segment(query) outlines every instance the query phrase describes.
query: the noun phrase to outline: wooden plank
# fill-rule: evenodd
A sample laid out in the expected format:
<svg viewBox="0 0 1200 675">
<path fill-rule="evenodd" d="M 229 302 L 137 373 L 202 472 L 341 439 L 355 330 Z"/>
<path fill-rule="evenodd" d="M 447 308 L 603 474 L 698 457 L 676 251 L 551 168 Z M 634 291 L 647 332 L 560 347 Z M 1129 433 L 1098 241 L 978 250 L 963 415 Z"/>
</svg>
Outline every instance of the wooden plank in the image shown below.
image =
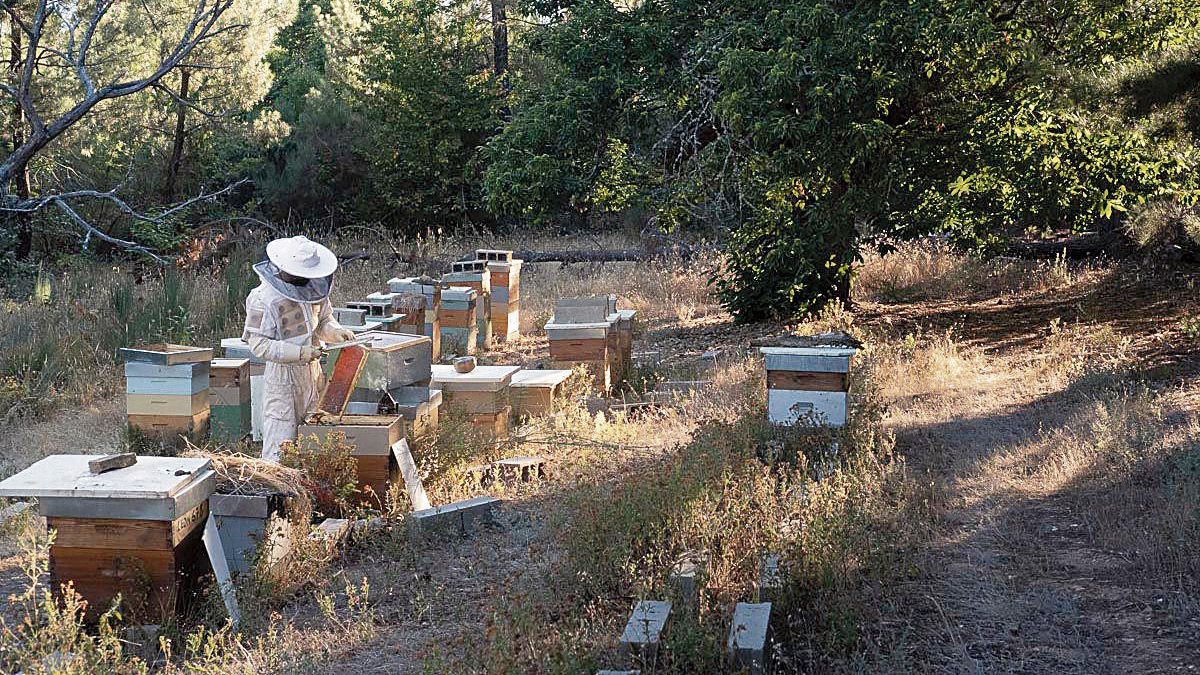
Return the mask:
<svg viewBox="0 0 1200 675">
<path fill-rule="evenodd" d="M 156 343 L 119 349 L 119 355 L 123 362 L 140 362 L 158 365 L 178 365 L 188 363 L 211 361 L 214 349 L 166 343 Z"/>
<path fill-rule="evenodd" d="M 362 346 L 353 346 L 338 350 L 337 361 L 333 368 L 331 375 L 318 405 L 318 409 L 328 414 L 337 415 L 343 414 L 357 383 L 358 378 L 366 362 L 367 352 Z"/>
<path fill-rule="evenodd" d="M 56 531 L 55 545 L 70 548 L 91 548 L 169 551 L 181 543 L 196 528 L 201 526 L 208 513 L 208 504 L 204 502 L 173 522 L 147 520 L 47 517 L 47 528 Z"/>
<path fill-rule="evenodd" d="M 105 472 L 133 466 L 137 461 L 137 456 L 133 453 L 121 453 L 117 454 L 112 454 L 88 461 L 89 470 L 94 474 L 100 474 Z"/>
<path fill-rule="evenodd" d="M 593 338 L 591 339 L 556 340 L 549 341 L 550 354 L 553 359 L 563 361 L 575 361 L 606 360 L 609 350 L 609 341 L 605 338 Z"/>
<path fill-rule="evenodd" d="M 846 373 L 824 372 L 775 371 L 767 371 L 767 389 L 802 391 L 817 391 L 840 392 L 848 391 L 848 381 Z"/>
</svg>

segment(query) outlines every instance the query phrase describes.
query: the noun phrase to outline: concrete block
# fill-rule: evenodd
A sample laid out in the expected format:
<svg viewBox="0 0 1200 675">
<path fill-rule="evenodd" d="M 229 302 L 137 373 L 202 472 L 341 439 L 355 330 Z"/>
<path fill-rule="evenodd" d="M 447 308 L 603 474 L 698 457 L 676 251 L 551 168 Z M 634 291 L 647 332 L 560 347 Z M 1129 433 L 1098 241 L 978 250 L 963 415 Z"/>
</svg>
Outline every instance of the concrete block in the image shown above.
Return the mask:
<svg viewBox="0 0 1200 675">
<path fill-rule="evenodd" d="M 765 602 L 776 601 L 782 592 L 784 581 L 784 575 L 781 567 L 779 554 L 769 553 L 760 558 L 759 579 L 757 593 L 759 602 Z"/>
<path fill-rule="evenodd" d="M 705 568 L 707 564 L 707 555 L 700 551 L 687 551 L 680 559 L 672 569 L 668 576 L 668 584 L 673 600 L 679 603 L 679 610 L 694 616 L 699 611 L 699 596 Z"/>
<path fill-rule="evenodd" d="M 356 308 L 352 308 L 334 307 L 333 311 L 335 319 L 345 327 L 363 326 L 366 320 L 367 310 Z"/>
<path fill-rule="evenodd" d="M 339 546 L 349 534 L 351 530 L 351 521 L 344 519 L 327 518 L 316 526 L 310 534 L 310 538 L 322 542 L 331 550 Z"/>
<path fill-rule="evenodd" d="M 620 638 L 619 651 L 623 659 L 636 658 L 643 662 L 651 662 L 655 659 L 660 642 L 668 626 L 671 610 L 671 602 L 644 600 L 637 603 Z"/>
<path fill-rule="evenodd" d="M 492 510 L 503 502 L 495 497 L 482 496 L 470 499 L 411 512 L 409 519 L 409 527 L 415 533 L 426 534 L 459 535 L 474 531 L 481 524 L 492 521 Z"/>
<path fill-rule="evenodd" d="M 769 650 L 769 622 L 772 605 L 768 603 L 740 603 L 736 605 L 726 646 L 726 652 L 733 668 L 755 675 L 765 675 L 768 671 L 770 655 Z"/>
</svg>

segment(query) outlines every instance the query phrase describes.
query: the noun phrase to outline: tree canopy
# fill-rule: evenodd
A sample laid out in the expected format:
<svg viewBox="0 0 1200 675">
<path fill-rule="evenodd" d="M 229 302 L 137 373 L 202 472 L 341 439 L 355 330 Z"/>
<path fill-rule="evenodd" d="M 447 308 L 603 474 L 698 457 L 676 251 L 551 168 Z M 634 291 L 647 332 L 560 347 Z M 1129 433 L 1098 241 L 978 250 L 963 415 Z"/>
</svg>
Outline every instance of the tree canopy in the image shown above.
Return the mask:
<svg viewBox="0 0 1200 675">
<path fill-rule="evenodd" d="M 7 194 L 51 195 L 86 186 L 101 191 L 117 188 L 130 204 L 151 211 L 243 179 L 250 182 L 208 209 L 300 224 L 375 224 L 399 235 L 459 227 L 601 227 L 622 220 L 719 239 L 725 252 L 713 284 L 738 319 L 799 316 L 848 296 L 855 266 L 869 246 L 885 250 L 909 238 L 939 235 L 984 252 L 1021 233 L 1115 227 L 1141 206 L 1163 200 L 1194 209 L 1198 180 L 1196 139 L 1186 126 L 1163 124 L 1160 104 L 1128 104 L 1146 84 L 1130 83 L 1133 74 L 1152 80 L 1162 63 L 1200 63 L 1200 9 L 1190 0 L 224 0 L 211 37 L 205 37 L 153 85 L 94 109 L 29 161 L 24 181 L 16 174 L 5 175 Z M 151 12 L 136 3 L 80 3 L 78 12 L 43 2 L 5 3 L 7 40 L 25 40 L 37 7 L 60 7 L 47 19 L 62 27 L 88 9 L 107 8 L 89 60 L 97 81 L 155 66 L 193 14 L 215 0 L 170 0 Z M 167 252 L 202 217 L 136 218 L 102 199 L 79 212 L 99 232 Z M 71 105 L 80 85 L 70 70 L 35 63 L 32 90 L 45 110 Z M 80 230 L 50 213 L 35 216 L 44 253 L 62 248 Z M 0 108 L 13 156 L 31 120 L 15 106 Z M 59 51 L 71 54 L 70 30 L 47 31 Z M 12 234 L 31 221 L 11 208 L 5 229 Z M 13 56 L 6 82 L 19 85 L 23 57 Z M 493 14 L 512 30 L 493 30 Z"/>
</svg>

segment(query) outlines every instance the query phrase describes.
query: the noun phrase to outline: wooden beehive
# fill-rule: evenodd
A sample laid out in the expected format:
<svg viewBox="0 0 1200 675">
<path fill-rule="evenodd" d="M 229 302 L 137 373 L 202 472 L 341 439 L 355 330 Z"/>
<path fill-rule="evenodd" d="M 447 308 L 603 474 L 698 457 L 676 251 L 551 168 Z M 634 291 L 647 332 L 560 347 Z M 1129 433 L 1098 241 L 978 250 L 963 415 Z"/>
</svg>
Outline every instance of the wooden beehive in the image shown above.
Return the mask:
<svg viewBox="0 0 1200 675">
<path fill-rule="evenodd" d="M 567 299 L 556 305 L 555 315 L 545 326 L 551 357 L 556 368 L 571 369 L 580 364 L 585 365 L 592 376 L 593 385 L 600 393 L 608 393 L 616 383 L 614 375 L 620 356 L 619 315 L 609 310 L 611 304 L 608 295 L 592 299 Z M 581 304 L 568 304 L 574 301 Z"/>
<path fill-rule="evenodd" d="M 470 288 L 476 292 L 475 318 L 477 347 L 485 348 L 491 343 L 493 331 L 492 320 L 491 291 L 490 274 L 485 261 L 460 261 L 452 264 L 456 270 L 442 276 L 442 283 L 451 284 L 453 288 Z"/>
<path fill-rule="evenodd" d="M 478 314 L 478 294 L 474 289 L 462 287 L 451 287 L 443 291 L 438 312 L 442 352 L 452 351 L 459 354 L 474 354 L 477 349 Z"/>
<path fill-rule="evenodd" d="M 572 374 L 572 370 L 543 369 L 545 370 L 522 370 L 515 373 L 510 384 L 513 412 L 519 416 L 545 415 L 555 411 L 564 385 Z"/>
<path fill-rule="evenodd" d="M 199 439 L 208 433 L 209 418 L 209 390 L 212 349 L 168 344 L 153 344 L 120 350 L 125 361 L 127 422 L 132 430 L 151 439 L 170 445 L 178 443 L 181 435 Z"/>
<path fill-rule="evenodd" d="M 405 438 L 405 423 L 402 417 L 381 415 L 351 415 L 331 416 L 318 414 L 309 417 L 297 430 L 298 437 L 314 435 L 323 442 L 331 432 L 340 432 L 344 434 L 346 443 L 355 447 L 351 453 L 356 462 L 359 486 L 365 495 L 375 494 L 380 499 L 387 495 L 389 483 L 395 481 L 397 468 L 391 456 L 391 445 Z"/>
<path fill-rule="evenodd" d="M 466 373 L 459 373 L 450 365 L 435 365 L 432 370 L 431 387 L 442 390 L 443 396 L 443 406 L 447 412 L 463 414 L 469 417 L 474 425 L 497 429 L 499 415 L 506 417 L 512 412 L 508 402 L 510 385 L 513 375 L 521 369 L 517 366 L 478 366 Z M 507 433 L 507 421 L 504 421 L 503 433 L 496 437 L 501 437 Z"/>
<path fill-rule="evenodd" d="M 170 623 L 178 611 L 186 607 L 209 565 L 200 539 L 208 513 L 207 500 L 215 488 L 215 474 L 207 458 L 140 457 L 134 465 L 93 475 L 87 464 L 100 456 L 84 455 L 55 455 L 41 460 L 24 471 L 0 483 L 0 497 L 38 498 L 39 510 L 57 535 L 50 552 L 51 585 L 60 593 L 68 583 L 87 601 L 86 616 L 93 619 L 109 609 L 119 595 L 124 618 L 138 623 Z"/>
<path fill-rule="evenodd" d="M 514 339 L 520 335 L 520 273 L 523 261 L 513 258 L 513 252 L 508 250 L 479 249 L 475 252 L 477 260 L 485 261 L 490 275 L 491 295 L 490 299 L 493 336 L 496 340 L 505 341 Z"/>
<path fill-rule="evenodd" d="M 773 423 L 788 426 L 801 422 L 836 427 L 843 426 L 847 420 L 849 396 L 849 369 L 856 350 L 848 347 L 817 346 L 813 347 L 763 347 L 759 349 L 765 358 L 766 381 L 768 393 L 768 416 Z"/>
</svg>

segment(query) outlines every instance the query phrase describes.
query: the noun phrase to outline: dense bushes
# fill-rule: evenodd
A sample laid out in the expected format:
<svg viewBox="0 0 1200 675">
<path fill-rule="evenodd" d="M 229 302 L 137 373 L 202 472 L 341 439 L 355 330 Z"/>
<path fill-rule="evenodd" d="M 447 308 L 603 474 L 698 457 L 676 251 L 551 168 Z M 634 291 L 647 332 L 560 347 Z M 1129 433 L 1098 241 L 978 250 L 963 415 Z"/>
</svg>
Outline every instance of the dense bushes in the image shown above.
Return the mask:
<svg viewBox="0 0 1200 675">
<path fill-rule="evenodd" d="M 179 68 L 161 85 L 97 112 L 31 166 L 35 192 L 119 184 L 138 205 L 152 206 L 247 176 L 254 184 L 228 196 L 222 208 L 297 225 L 382 224 L 393 233 L 414 234 L 461 226 L 572 226 L 617 221 L 718 235 L 727 253 L 714 279 L 725 305 L 741 320 L 804 315 L 849 296 L 849 286 L 864 247 L 884 249 L 933 232 L 985 252 L 1015 233 L 1108 228 L 1149 200 L 1196 203 L 1195 106 L 1189 103 L 1200 11 L 1190 0 L 1083 2 L 1066 13 L 1051 5 L 923 0 L 907 3 L 734 0 L 718 7 L 690 0 L 614 4 L 608 0 L 539 0 L 510 7 L 512 65 L 502 78 L 494 70 L 489 4 L 474 0 L 328 0 L 291 4 L 245 0 L 232 18 L 246 18 L 203 49 L 222 69 Z M 197 222 L 223 213 L 176 215 L 159 224 L 130 218 L 100 199 L 83 214 L 105 230 L 164 249 L 179 244 Z M 131 13 L 105 44 L 104 54 L 160 39 Z M 78 227 L 61 215 L 38 220 L 48 253 L 74 245 Z M 50 90 L 67 92 L 75 83 L 68 75 L 47 77 Z M 188 0 L 171 0 L 171 18 L 182 16 Z"/>
</svg>

